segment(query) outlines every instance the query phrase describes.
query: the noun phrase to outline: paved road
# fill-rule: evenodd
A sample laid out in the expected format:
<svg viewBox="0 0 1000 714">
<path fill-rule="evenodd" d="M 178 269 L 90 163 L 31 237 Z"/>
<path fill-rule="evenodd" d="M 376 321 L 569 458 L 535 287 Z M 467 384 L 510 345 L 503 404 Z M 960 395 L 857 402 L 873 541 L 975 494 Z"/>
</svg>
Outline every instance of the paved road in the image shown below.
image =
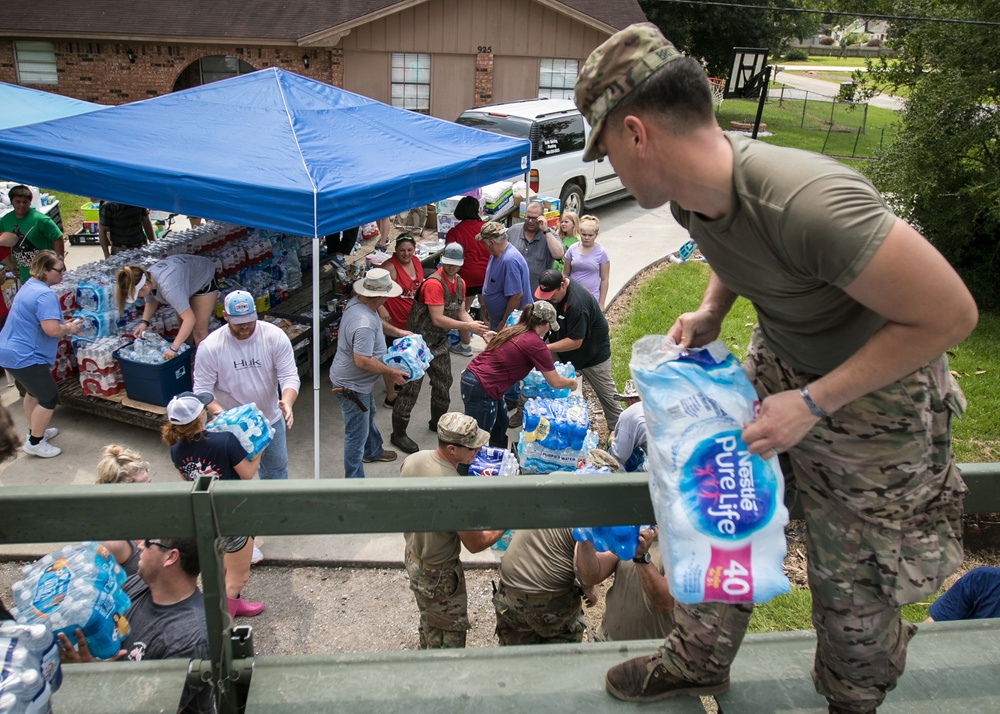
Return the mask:
<svg viewBox="0 0 1000 714">
<path fill-rule="evenodd" d="M 104 445 L 117 441 L 139 451 L 150 463 L 154 481 L 173 481 L 177 476 L 166 449 L 155 432 L 91 416 L 68 408 L 58 409 L 51 423 L 62 431 L 53 443 L 65 450 L 61 456 L 48 460 L 22 454 L 18 459 L 0 466 L 0 486 L 92 484 L 94 471 Z M 610 296 L 614 296 L 638 272 L 672 252 L 688 239 L 687 232 L 673 221 L 667 208 L 644 211 L 630 198 L 592 211 L 601 219 L 600 241 L 611 257 Z M 269 559 L 351 562 L 401 562 L 403 541 L 399 533 L 384 536 L 316 536 L 305 538 L 268 538 L 264 550 Z M 291 479 L 313 478 L 313 394 L 310 380 L 304 380 L 303 391 L 295 405 L 295 425 L 288 435 Z M 325 373 L 321 378 L 320 401 L 322 474 L 326 477 L 339 479 L 342 468 L 343 425 L 339 410 L 329 391 Z M 426 384 L 413 414 L 409 435 L 424 448 L 434 447 L 434 434 L 425 427 L 429 416 L 429 391 Z M 10 409 L 20 433 L 27 432 L 17 391 L 5 387 L 0 394 L 1 403 Z M 73 266 L 101 258 L 98 246 L 73 246 L 67 262 Z M 399 461 L 394 463 L 365 465 L 368 478 L 398 476 Z M 462 409 L 457 379 L 467 360 L 456 356 L 452 360 L 453 375 L 452 405 Z M 0 547 L 0 554 L 52 552 L 56 546 L 44 545 L 33 548 L 22 546 Z M 381 406 L 380 395 L 377 422 L 388 444 L 390 412 Z M 491 551 L 476 556 L 487 561 L 494 559 Z"/>
<path fill-rule="evenodd" d="M 791 91 L 785 88 L 785 97 L 802 98 L 805 92 L 809 92 L 809 98 L 821 101 L 833 101 L 840 89 L 839 83 L 824 80 L 804 75 L 801 68 L 786 68 L 775 75 L 777 81 L 795 88 Z M 878 95 L 867 102 L 872 106 L 897 111 L 903 109 L 904 99 L 889 95 Z M 858 68 L 832 68 L 824 67 L 823 71 L 839 71 L 852 70 Z M 772 97 L 781 93 L 781 89 L 772 88 L 769 93 Z M 804 93 L 796 96 L 795 90 Z"/>
</svg>

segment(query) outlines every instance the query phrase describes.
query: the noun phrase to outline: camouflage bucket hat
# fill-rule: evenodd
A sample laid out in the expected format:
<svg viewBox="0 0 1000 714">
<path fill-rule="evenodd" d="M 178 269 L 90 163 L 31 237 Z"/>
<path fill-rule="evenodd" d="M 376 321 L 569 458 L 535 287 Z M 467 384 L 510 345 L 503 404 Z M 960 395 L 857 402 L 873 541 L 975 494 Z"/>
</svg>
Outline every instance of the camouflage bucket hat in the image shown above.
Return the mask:
<svg viewBox="0 0 1000 714">
<path fill-rule="evenodd" d="M 506 233 L 506 228 L 500 223 L 495 221 L 491 221 L 484 224 L 476 238 L 480 241 L 491 241 L 499 239 Z"/>
<path fill-rule="evenodd" d="M 490 437 L 488 432 L 479 428 L 477 421 L 473 417 L 457 412 L 448 412 L 441 416 L 438 422 L 437 433 L 440 440 L 449 443 L 472 449 L 478 449 L 487 443 Z"/>
<path fill-rule="evenodd" d="M 611 472 L 620 472 L 624 470 L 620 463 L 606 451 L 601 449 L 595 448 L 590 451 L 584 460 L 588 466 L 598 469 L 607 467 Z"/>
<path fill-rule="evenodd" d="M 653 23 L 634 24 L 615 34 L 592 52 L 580 72 L 575 85 L 575 102 L 578 109 L 587 119 L 592 129 L 585 148 L 584 161 L 592 161 L 602 157 L 597 145 L 606 117 L 624 97 L 662 66 L 682 56 Z"/>
</svg>

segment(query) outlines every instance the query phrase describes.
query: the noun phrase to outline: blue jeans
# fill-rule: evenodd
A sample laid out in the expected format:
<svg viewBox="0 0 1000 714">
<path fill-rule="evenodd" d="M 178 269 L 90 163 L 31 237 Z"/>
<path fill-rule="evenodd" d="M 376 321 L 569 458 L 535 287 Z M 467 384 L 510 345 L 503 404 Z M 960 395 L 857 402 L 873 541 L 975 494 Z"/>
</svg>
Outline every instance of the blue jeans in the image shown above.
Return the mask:
<svg viewBox="0 0 1000 714">
<path fill-rule="evenodd" d="M 490 445 L 506 448 L 507 444 L 507 431 L 509 420 L 503 397 L 497 400 L 489 397 L 483 389 L 477 377 L 466 369 L 461 375 L 460 386 L 461 396 L 464 404 L 465 414 L 474 418 L 481 429 L 490 432 Z"/>
<path fill-rule="evenodd" d="M 383 455 L 383 439 L 375 424 L 376 406 L 372 394 L 356 394 L 357 398 L 367 407 L 368 411 L 364 412 L 349 398 L 342 393 L 337 393 L 345 428 L 344 445 L 344 466 L 345 478 L 365 478 L 362 458 L 375 459 Z"/>
<path fill-rule="evenodd" d="M 271 425 L 275 431 L 273 438 L 262 454 L 258 465 L 258 477 L 262 480 L 287 480 L 288 476 L 287 467 L 288 462 L 287 453 L 285 420 L 282 416 L 278 421 Z"/>
</svg>

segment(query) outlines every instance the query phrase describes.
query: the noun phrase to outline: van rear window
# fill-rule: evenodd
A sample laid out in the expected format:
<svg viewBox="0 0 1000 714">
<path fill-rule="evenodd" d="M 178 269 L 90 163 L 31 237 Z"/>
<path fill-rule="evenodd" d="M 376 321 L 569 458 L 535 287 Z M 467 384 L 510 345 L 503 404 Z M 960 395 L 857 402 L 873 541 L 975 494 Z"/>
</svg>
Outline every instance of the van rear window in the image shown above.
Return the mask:
<svg viewBox="0 0 1000 714">
<path fill-rule="evenodd" d="M 456 120 L 458 124 L 479 129 L 497 134 L 520 139 L 528 139 L 532 121 L 504 115 L 494 115 L 477 112 L 463 114 Z"/>
</svg>

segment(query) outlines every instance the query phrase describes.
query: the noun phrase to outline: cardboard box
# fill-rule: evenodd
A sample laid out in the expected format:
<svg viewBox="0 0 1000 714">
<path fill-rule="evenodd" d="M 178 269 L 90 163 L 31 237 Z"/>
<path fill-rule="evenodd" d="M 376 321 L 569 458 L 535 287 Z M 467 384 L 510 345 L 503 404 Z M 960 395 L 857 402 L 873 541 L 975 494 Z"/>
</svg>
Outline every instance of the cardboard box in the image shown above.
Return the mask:
<svg viewBox="0 0 1000 714">
<path fill-rule="evenodd" d="M 552 213 L 557 219 L 561 211 L 561 203 L 560 199 L 546 196 L 536 196 L 531 199 L 531 202 L 538 201 L 543 204 L 545 217 L 549 218 Z M 518 210 L 518 214 L 520 218 L 524 218 L 527 202 L 522 201 L 519 205 Z"/>
</svg>

